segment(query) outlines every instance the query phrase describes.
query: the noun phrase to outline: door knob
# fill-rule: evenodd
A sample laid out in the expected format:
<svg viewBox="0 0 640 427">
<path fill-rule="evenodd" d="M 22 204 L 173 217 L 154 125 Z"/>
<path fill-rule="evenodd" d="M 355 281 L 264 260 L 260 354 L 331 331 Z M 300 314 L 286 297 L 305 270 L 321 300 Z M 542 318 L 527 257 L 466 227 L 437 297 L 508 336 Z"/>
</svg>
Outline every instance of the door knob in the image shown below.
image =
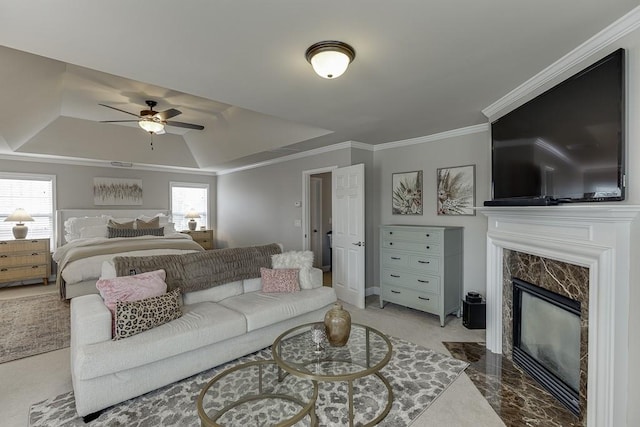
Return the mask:
<svg viewBox="0 0 640 427">
<path fill-rule="evenodd" d="M 360 246 L 360 247 L 364 246 L 364 242 L 358 242 L 356 243 L 352 243 L 353 245 Z"/>
</svg>

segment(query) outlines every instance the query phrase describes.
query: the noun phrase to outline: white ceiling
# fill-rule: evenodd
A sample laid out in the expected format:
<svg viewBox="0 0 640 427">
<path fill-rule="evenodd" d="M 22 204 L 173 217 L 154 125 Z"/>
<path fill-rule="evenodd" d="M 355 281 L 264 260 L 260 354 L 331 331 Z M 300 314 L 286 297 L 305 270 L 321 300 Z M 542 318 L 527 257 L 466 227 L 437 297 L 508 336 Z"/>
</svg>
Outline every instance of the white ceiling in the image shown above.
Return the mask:
<svg viewBox="0 0 640 427">
<path fill-rule="evenodd" d="M 480 111 L 638 5 L 638 0 L 489 0 L 479 1 L 401 0 L 394 2 L 377 0 L 273 1 L 147 1 L 111 0 L 104 2 L 0 0 L 0 154 L 45 155 L 190 168 L 211 171 L 240 166 L 256 158 L 266 159 L 346 141 L 375 144 L 412 138 L 486 122 Z M 158 101 L 157 111 L 175 107 L 184 113 L 174 120 L 205 125 L 204 132 L 167 127 L 168 134 L 153 137 L 154 150 L 150 150 L 150 136 L 135 126 L 104 124 L 98 120 L 125 120 L 132 117 L 97 105 L 102 103 L 136 113 L 143 109 L 146 98 Z M 303 56 L 307 46 L 327 38 L 347 42 L 356 49 L 356 58 L 344 76 L 330 81 L 316 76 Z"/>
</svg>

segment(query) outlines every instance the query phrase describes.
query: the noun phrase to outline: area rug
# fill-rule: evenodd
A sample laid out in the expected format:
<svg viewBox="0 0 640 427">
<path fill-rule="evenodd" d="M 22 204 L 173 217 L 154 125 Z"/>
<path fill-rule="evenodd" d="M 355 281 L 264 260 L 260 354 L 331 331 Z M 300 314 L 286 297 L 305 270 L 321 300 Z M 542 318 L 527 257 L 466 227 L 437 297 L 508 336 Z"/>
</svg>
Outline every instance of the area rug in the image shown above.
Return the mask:
<svg viewBox="0 0 640 427">
<path fill-rule="evenodd" d="M 6 362 L 68 347 L 70 340 L 70 310 L 68 301 L 61 301 L 59 296 L 55 293 L 0 300 L 0 311 L 2 318 L 0 325 L 0 363 Z"/>
<path fill-rule="evenodd" d="M 393 355 L 387 366 L 381 371 L 390 382 L 395 398 L 390 412 L 379 426 L 408 426 L 437 399 L 442 393 L 467 367 L 468 363 L 400 339 L 390 337 L 393 347 Z M 271 359 L 271 350 L 268 348 L 117 405 L 106 410 L 94 421 L 90 423 L 91 427 L 140 426 L 200 426 L 196 405 L 199 392 L 213 376 L 225 369 L 251 360 Z M 75 412 L 73 391 L 32 405 L 29 417 L 29 426 L 85 426 L 82 420 Z M 321 426 L 348 425 L 347 386 L 345 382 L 320 382 L 316 409 Z M 378 381 L 368 377 L 354 382 L 354 401 L 356 405 L 356 426 L 373 418 L 372 414 L 380 413 L 386 404 L 386 388 Z M 296 425 L 309 425 L 308 417 Z"/>
</svg>

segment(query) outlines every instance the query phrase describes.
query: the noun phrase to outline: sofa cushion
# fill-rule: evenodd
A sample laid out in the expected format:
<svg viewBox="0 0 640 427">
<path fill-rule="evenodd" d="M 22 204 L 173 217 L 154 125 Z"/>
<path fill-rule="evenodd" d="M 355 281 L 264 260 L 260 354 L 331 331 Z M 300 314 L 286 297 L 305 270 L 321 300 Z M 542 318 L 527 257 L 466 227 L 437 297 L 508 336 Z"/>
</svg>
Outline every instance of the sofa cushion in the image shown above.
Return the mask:
<svg viewBox="0 0 640 427">
<path fill-rule="evenodd" d="M 274 293 L 252 292 L 226 299 L 218 303 L 243 314 L 247 320 L 247 330 L 252 331 L 324 307 L 336 301 L 336 295 L 334 289 L 327 287 L 322 287 L 293 293 Z"/>
<path fill-rule="evenodd" d="M 96 283 L 96 287 L 104 301 L 105 305 L 109 308 L 115 318 L 116 301 L 136 301 L 165 294 L 167 290 L 167 286 L 165 281 L 166 274 L 164 270 L 156 270 L 137 275 L 117 277 L 106 279 L 100 278 Z"/>
<path fill-rule="evenodd" d="M 312 273 L 314 254 L 310 251 L 290 251 L 280 254 L 272 255 L 272 267 L 275 269 L 285 269 L 292 268 L 299 269 L 299 283 L 301 289 L 313 289 L 311 288 L 322 286 L 322 283 L 314 285 L 312 279 Z"/>
<path fill-rule="evenodd" d="M 179 289 L 175 289 L 170 292 L 165 294 L 136 301 L 127 302 L 121 301 L 116 302 L 114 340 L 127 338 L 179 318 L 182 314 L 181 305 L 181 293 Z"/>
<path fill-rule="evenodd" d="M 244 334 L 247 330 L 244 316 L 217 303 L 204 302 L 196 304 L 183 306 L 183 316 L 170 322 L 123 340 L 101 342 L 84 346 L 76 351 L 74 364 L 76 374 L 80 380 L 85 380 L 111 374 L 144 365 Z"/>
<path fill-rule="evenodd" d="M 260 268 L 262 283 L 262 292 L 269 293 L 292 292 L 296 292 L 300 290 L 298 279 L 299 271 L 298 269 L 274 269 Z"/>
<path fill-rule="evenodd" d="M 211 287 L 211 288 L 198 291 L 194 291 L 183 294 L 183 298 L 184 304 L 193 304 L 206 301 L 217 302 L 230 297 L 243 294 L 243 281 L 237 281 L 218 286 Z M 260 279 L 255 279 L 259 283 Z"/>
</svg>

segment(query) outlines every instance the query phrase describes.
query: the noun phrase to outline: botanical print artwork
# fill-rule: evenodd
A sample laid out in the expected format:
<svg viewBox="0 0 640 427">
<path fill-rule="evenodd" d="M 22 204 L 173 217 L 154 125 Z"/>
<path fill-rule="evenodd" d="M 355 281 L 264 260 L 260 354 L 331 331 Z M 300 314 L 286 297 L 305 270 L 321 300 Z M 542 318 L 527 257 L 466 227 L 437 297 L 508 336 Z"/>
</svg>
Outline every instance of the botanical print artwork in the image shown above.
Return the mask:
<svg viewBox="0 0 640 427">
<path fill-rule="evenodd" d="M 422 196 L 423 180 L 423 171 L 412 171 L 414 172 L 396 173 L 392 174 L 392 214 L 407 215 L 423 215 L 423 200 Z"/>
<path fill-rule="evenodd" d="M 475 215 L 475 211 L 473 207 L 475 203 L 475 165 L 463 166 L 437 169 L 437 211 L 438 215 Z"/>
<path fill-rule="evenodd" d="M 94 180 L 94 205 L 142 205 L 142 179 L 100 178 L 96 177 Z"/>
</svg>

